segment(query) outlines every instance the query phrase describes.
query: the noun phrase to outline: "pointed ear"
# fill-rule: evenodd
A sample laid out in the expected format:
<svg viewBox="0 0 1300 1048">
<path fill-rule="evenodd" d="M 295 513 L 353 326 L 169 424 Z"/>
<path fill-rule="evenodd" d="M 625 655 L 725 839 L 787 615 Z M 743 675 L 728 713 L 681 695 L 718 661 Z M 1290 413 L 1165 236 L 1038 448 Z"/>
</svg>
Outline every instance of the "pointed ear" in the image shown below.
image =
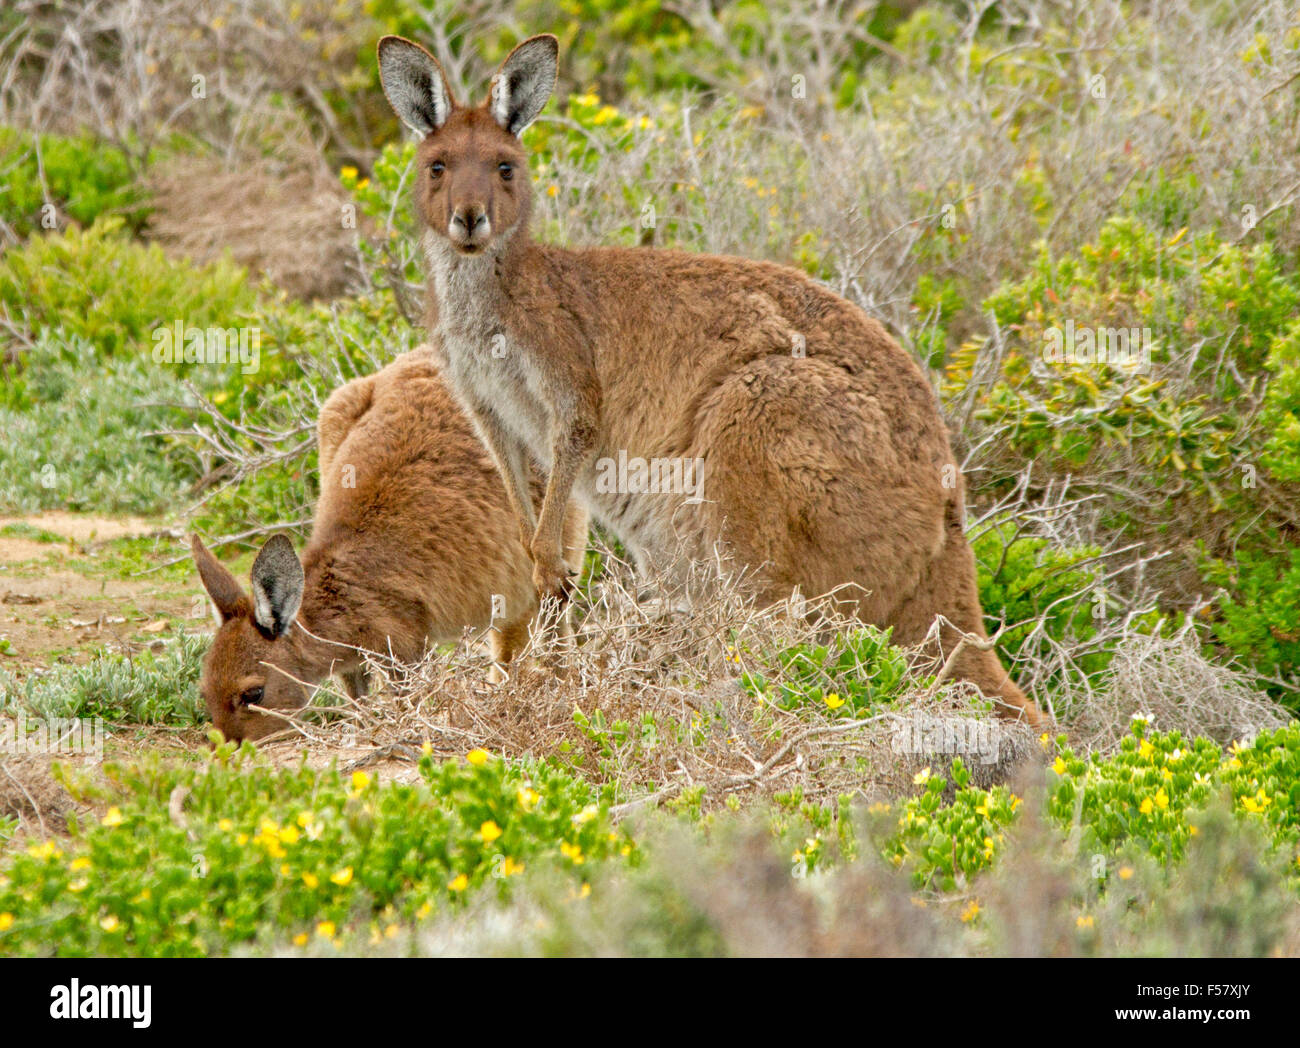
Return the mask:
<svg viewBox="0 0 1300 1048">
<path fill-rule="evenodd" d="M 377 53 L 382 87 L 392 107 L 403 123 L 421 135 L 427 135 L 443 125 L 456 105 L 440 65 L 430 53 L 418 45 L 401 37 L 389 35 L 379 40 Z"/>
<path fill-rule="evenodd" d="M 301 605 L 305 586 L 304 571 L 289 539 L 283 535 L 276 535 L 267 541 L 255 560 L 251 572 L 255 622 L 273 637 L 281 636 L 288 632 Z"/>
<path fill-rule="evenodd" d="M 492 79 L 488 107 L 493 117 L 504 130 L 517 136 L 536 119 L 547 102 L 555 85 L 558 65 L 558 39 L 552 34 L 543 34 L 529 39 L 518 45 L 505 60 L 497 74 Z"/>
<path fill-rule="evenodd" d="M 228 569 L 206 548 L 197 534 L 192 534 L 191 539 L 192 555 L 199 572 L 201 580 L 223 623 L 248 609 L 248 601 L 238 581 Z"/>
</svg>

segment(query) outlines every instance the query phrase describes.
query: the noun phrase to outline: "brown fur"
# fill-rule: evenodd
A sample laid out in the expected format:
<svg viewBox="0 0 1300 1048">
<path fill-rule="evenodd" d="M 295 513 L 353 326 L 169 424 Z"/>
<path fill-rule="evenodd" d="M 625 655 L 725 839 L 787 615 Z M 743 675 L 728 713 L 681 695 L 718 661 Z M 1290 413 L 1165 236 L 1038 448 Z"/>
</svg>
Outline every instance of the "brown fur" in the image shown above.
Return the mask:
<svg viewBox="0 0 1300 1048">
<path fill-rule="evenodd" d="M 865 591 L 853 609 L 866 621 L 893 627 L 898 643 L 919 643 L 939 613 L 963 631 L 985 638 L 971 550 L 962 530 L 963 484 L 931 388 L 919 368 L 877 321 L 796 270 L 764 262 L 646 249 L 564 249 L 534 242 L 528 232 L 532 187 L 518 134 L 539 111 L 554 81 L 555 38 L 533 37 L 514 51 L 494 78 L 489 99 L 476 108 L 457 106 L 434 59 L 416 45 L 391 36 L 380 42 L 381 76 L 398 115 L 424 136 L 417 150 L 416 200 L 430 272 L 428 322 L 446 355 L 448 380 L 499 463 L 534 559 L 534 581 L 541 593 L 563 593 L 570 581 L 561 553 L 564 506 L 572 494 L 619 537 L 642 565 L 671 568 L 683 545 L 688 559 L 708 557 L 717 542 L 755 573 L 760 598 L 774 603 L 798 589 L 810 597 L 850 582 Z M 601 492 L 599 465 L 620 455 L 704 461 L 703 502 L 661 494 Z M 966 645 L 956 663 L 957 674 L 1006 703 L 1005 712 L 1040 724 L 1042 715 L 1009 678 L 995 654 Z M 550 477 L 539 520 L 522 494 L 529 457 Z M 951 652 L 959 634 L 945 628 L 940 649 Z"/>
<path fill-rule="evenodd" d="M 321 491 L 312 535 L 302 557 L 303 595 L 295 626 L 279 637 L 256 621 L 255 602 L 195 536 L 192 540 L 195 561 L 223 622 L 204 661 L 201 691 L 215 725 L 229 739 L 258 739 L 277 729 L 278 719 L 247 708 L 249 701 L 278 711 L 299 708 L 309 699 L 305 689 L 338 672 L 354 696 L 364 691 L 361 649 L 389 654 L 406 663 L 420 658 L 427 645 L 456 640 L 466 626 L 485 630 L 491 623 L 492 595 L 502 595 L 507 615 L 490 634 L 495 663 L 507 664 L 527 641 L 538 603 L 530 578 L 530 557 L 524 549 L 497 470 L 447 389 L 427 348 L 402 355 L 377 374 L 353 380 L 332 393 L 321 410 L 318 426 Z M 565 516 L 565 553 L 574 569 L 580 568 L 586 545 L 587 514 L 574 504 Z M 531 496 L 540 502 L 540 481 Z"/>
</svg>

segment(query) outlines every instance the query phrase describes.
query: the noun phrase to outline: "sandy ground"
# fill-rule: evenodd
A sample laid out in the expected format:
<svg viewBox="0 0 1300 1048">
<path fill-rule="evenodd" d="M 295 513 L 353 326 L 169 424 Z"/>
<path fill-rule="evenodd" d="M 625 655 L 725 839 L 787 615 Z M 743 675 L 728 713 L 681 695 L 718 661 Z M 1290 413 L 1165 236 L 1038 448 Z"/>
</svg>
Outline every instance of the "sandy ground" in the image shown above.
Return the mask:
<svg viewBox="0 0 1300 1048">
<path fill-rule="evenodd" d="M 19 674 L 57 659 L 81 661 L 89 650 L 106 647 L 123 649 L 154 642 L 173 628 L 175 620 L 202 621 L 207 612 L 204 603 L 195 601 L 197 581 L 188 589 L 154 574 L 124 579 L 95 572 L 95 548 L 113 539 L 152 534 L 158 530 L 157 524 L 138 518 L 109 518 L 53 512 L 24 517 L 0 517 L 0 527 L 22 524 L 68 538 L 68 544 L 40 541 L 22 536 L 0 535 L 0 643 L 0 668 Z"/>
</svg>

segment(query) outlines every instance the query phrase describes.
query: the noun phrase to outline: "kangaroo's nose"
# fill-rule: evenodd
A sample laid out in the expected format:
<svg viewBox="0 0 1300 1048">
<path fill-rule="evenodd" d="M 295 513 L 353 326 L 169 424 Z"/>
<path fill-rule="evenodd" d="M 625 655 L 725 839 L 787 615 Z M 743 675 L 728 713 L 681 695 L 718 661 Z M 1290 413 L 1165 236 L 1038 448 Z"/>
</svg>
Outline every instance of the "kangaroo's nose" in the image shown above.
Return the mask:
<svg viewBox="0 0 1300 1048">
<path fill-rule="evenodd" d="M 480 231 L 486 233 L 488 225 L 488 219 L 485 209 L 479 208 L 470 208 L 463 211 L 457 210 L 451 218 L 452 229 L 459 229 L 471 236 Z"/>
</svg>

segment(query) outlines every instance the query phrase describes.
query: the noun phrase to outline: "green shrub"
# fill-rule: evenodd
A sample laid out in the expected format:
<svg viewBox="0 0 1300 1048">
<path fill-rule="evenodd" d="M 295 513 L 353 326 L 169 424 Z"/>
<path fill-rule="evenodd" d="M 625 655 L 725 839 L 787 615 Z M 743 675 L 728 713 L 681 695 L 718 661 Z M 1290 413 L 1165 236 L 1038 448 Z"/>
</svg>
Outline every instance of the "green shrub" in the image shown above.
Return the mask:
<svg viewBox="0 0 1300 1048">
<path fill-rule="evenodd" d="M 1003 785 L 986 790 L 970 786 L 970 774 L 958 757 L 952 764 L 953 785 L 957 788 L 954 799 L 946 805 L 942 802 L 948 781 L 926 768 L 916 774 L 916 783 L 924 787 L 920 795 L 901 804 L 897 834 L 885 843 L 883 854 L 897 865 L 909 868 L 914 886 L 953 891 L 990 865 L 1001 851 L 1007 829 L 1021 801 Z"/>
<path fill-rule="evenodd" d="M 16 514 L 54 508 L 80 511 L 153 513 L 177 505 L 192 479 L 172 452 L 169 439 L 151 434 L 178 416 L 166 405 L 186 402 L 188 395 L 171 371 L 156 367 L 145 355 L 121 357 L 106 363 L 93 345 L 80 337 L 46 329 L 24 355 L 26 366 L 17 371 L 8 370 L 0 384 L 0 429 L 6 436 L 0 443 L 0 510 Z"/>
<path fill-rule="evenodd" d="M 1085 833 L 1081 847 L 1111 853 L 1119 843 L 1133 841 L 1162 864 L 1178 862 L 1197 830 L 1192 813 L 1210 804 L 1216 793 L 1227 793 L 1241 817 L 1262 819 L 1268 826 L 1275 844 L 1292 850 L 1300 836 L 1300 724 L 1292 722 L 1287 728 L 1263 732 L 1251 742 L 1233 744 L 1227 754 L 1205 737 L 1185 741 L 1179 732 L 1147 734 L 1145 722 L 1137 718 L 1119 753 L 1105 760 L 1095 753 L 1086 761 L 1059 742 L 1054 771 L 1059 780 L 1049 793 L 1048 810 L 1065 828 L 1077 817 Z"/>
<path fill-rule="evenodd" d="M 256 301 L 242 269 L 226 261 L 198 268 L 167 258 L 157 244 L 146 246 L 122 236 L 122 219 L 99 219 L 87 230 L 70 229 L 61 234 L 32 238 L 0 256 L 0 307 L 35 333 L 58 327 L 93 344 L 102 359 L 132 354 L 152 363 L 155 331 L 172 329 L 179 319 L 188 327 L 229 329 L 247 325 Z M 226 380 L 225 372 L 239 372 L 239 366 L 215 365 L 200 367 L 170 364 L 175 373 L 207 385 Z"/>
<path fill-rule="evenodd" d="M 139 232 L 148 216 L 143 194 L 128 161 L 121 152 L 89 135 L 74 137 L 40 134 L 38 163 L 37 142 L 32 134 L 0 125 L 0 213 L 20 237 L 52 227 L 42 223 L 42 207 L 47 203 L 85 227 L 101 216 L 120 215 L 132 232 Z M 42 172 L 49 197 L 43 191 Z"/>
<path fill-rule="evenodd" d="M 1218 601 L 1219 619 L 1213 625 L 1215 638 L 1254 669 L 1270 677 L 1294 677 L 1300 667 L 1300 549 L 1293 548 L 1288 554 L 1270 558 L 1243 551 L 1235 562 L 1220 561 L 1207 572 L 1212 580 L 1218 580 L 1229 588 Z M 1293 691 L 1274 693 L 1294 708 L 1300 697 Z"/>
<path fill-rule="evenodd" d="M 909 677 L 906 655 L 890 642 L 890 631 L 866 627 L 839 634 L 824 645 L 801 644 L 772 653 L 750 652 L 758 668 L 744 671 L 740 682 L 747 692 L 785 710 L 812 708 L 836 717 L 856 718 L 882 709 L 902 698 L 914 680 Z"/>
<path fill-rule="evenodd" d="M 1010 519 L 988 527 L 973 541 L 981 603 L 986 616 L 999 618 L 1011 627 L 1003 632 L 999 647 L 1003 655 L 1014 662 L 1020 655 L 1026 638 L 1038 627 L 1056 642 L 1076 642 L 1089 639 L 1097 632 L 1093 614 L 1098 585 L 1106 572 L 1098 559 L 1101 548 L 1085 546 L 1062 549 L 1051 544 L 1048 540 L 1022 533 Z M 1088 656 L 1081 668 L 1090 676 L 1105 669 L 1111 659 L 1108 652 Z"/>
<path fill-rule="evenodd" d="M 1239 818 L 1259 822 L 1275 849 L 1294 860 L 1300 836 L 1300 722 L 1258 735 L 1252 742 L 1235 742 L 1227 753 L 1207 738 L 1184 739 L 1180 732 L 1148 733 L 1145 722 L 1137 717 L 1119 752 L 1109 758 L 1076 756 L 1061 735 L 1054 743 L 1044 734 L 1043 747 L 1056 750 L 1046 801 L 1046 814 L 1061 834 L 1077 835 L 1078 853 L 1107 859 L 1135 849 L 1172 873 L 1198 832 L 1197 815 L 1223 796 Z M 942 804 L 947 781 L 925 769 L 916 776 L 924 791 L 901 805 L 897 833 L 885 846 L 885 855 L 910 871 L 914 884 L 952 891 L 995 862 L 1005 835 L 1013 831 L 1019 800 L 1002 786 L 989 791 L 969 786 L 969 774 L 957 759 L 953 766 L 954 799 Z"/>
<path fill-rule="evenodd" d="M 204 722 L 207 715 L 198 691 L 202 656 L 207 647 L 207 638 L 196 634 L 182 634 L 157 653 L 146 651 L 130 657 L 116 652 L 96 652 L 86 664 L 56 664 L 44 673 L 29 673 L 21 680 L 0 669 L 0 710 L 10 714 L 20 709 L 32 716 L 55 718 L 102 718 L 109 723 L 165 724 L 193 725 Z"/>
<path fill-rule="evenodd" d="M 633 842 L 611 829 L 605 800 L 585 784 L 543 764 L 509 764 L 475 750 L 466 760 L 420 761 L 418 782 L 381 784 L 363 771 L 346 779 L 333 770 L 274 769 L 254 759 L 252 748 L 223 744 L 199 766 L 105 764 L 104 773 L 115 785 L 110 791 L 72 780 L 68 788 L 79 801 L 110 805 L 102 816 L 70 820 L 71 840 L 37 843 L 11 857 L 0 875 L 0 954 L 79 956 L 191 956 L 213 954 L 291 934 L 295 945 L 326 942 L 341 946 L 368 933 L 372 942 L 493 886 L 504 897 L 516 875 L 532 865 L 556 868 L 576 886 L 601 859 L 633 855 Z M 184 818 L 173 818 L 168 800 L 180 789 Z"/>
<path fill-rule="evenodd" d="M 1272 377 L 1267 389 L 1261 419 L 1265 444 L 1261 460 L 1266 469 L 1280 481 L 1292 484 L 1300 483 L 1300 317 L 1273 339 L 1266 363 Z"/>
</svg>

